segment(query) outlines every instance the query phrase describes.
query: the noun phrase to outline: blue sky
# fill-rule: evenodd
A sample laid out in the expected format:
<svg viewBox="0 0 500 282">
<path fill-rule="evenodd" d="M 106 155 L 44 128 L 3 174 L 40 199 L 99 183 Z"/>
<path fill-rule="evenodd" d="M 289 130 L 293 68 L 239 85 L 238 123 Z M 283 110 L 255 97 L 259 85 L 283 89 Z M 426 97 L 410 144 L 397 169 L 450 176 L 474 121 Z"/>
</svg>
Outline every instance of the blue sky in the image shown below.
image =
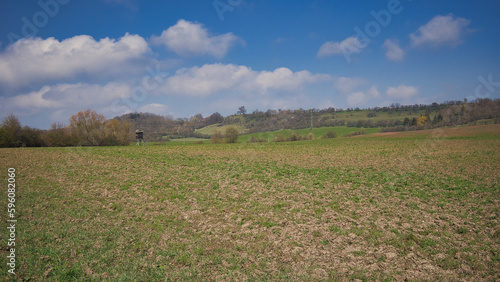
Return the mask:
<svg viewBox="0 0 500 282">
<path fill-rule="evenodd" d="M 189 117 L 199 113 L 207 116 L 216 111 L 224 115 L 235 113 L 242 104 L 250 111 L 271 109 L 372 107 L 389 105 L 393 103 L 407 104 L 440 102 L 454 100 L 500 97 L 500 2 L 492 0 L 476 1 L 420 1 L 416 0 L 352 1 L 186 0 L 158 1 L 120 0 L 43 0 L 39 1 L 5 0 L 0 2 L 0 119 L 11 113 L 18 116 L 22 124 L 45 129 L 53 122 L 67 123 L 70 116 L 80 110 L 93 109 L 109 118 L 129 112 L 149 112 L 176 117 Z"/>
</svg>

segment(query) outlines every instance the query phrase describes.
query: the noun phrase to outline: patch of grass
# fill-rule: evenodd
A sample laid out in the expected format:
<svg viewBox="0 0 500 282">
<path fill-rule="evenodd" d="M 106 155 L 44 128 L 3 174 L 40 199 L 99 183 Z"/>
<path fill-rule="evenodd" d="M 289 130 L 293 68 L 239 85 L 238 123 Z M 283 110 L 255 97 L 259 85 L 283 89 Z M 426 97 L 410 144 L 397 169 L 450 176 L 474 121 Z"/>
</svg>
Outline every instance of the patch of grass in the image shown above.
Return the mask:
<svg viewBox="0 0 500 282">
<path fill-rule="evenodd" d="M 323 239 L 319 242 L 323 245 L 326 246 L 330 245 L 330 242 L 328 240 L 324 239 Z"/>
<path fill-rule="evenodd" d="M 429 238 L 425 237 L 427 238 L 423 238 L 420 242 L 420 247 L 424 248 L 433 247 L 437 244 L 436 243 L 433 239 Z"/>
<path fill-rule="evenodd" d="M 460 234 L 465 234 L 469 231 L 468 230 L 466 227 L 460 227 L 457 229 L 457 233 Z"/>
<path fill-rule="evenodd" d="M 274 280 L 309 281 L 334 279 L 387 280 L 424 280 L 429 278 L 446 281 L 467 280 L 499 281 L 500 256 L 498 250 L 498 208 L 500 125 L 489 125 L 484 127 L 444 128 L 437 136 L 432 130 L 415 132 L 277 143 L 202 144 L 171 142 L 163 146 L 75 148 L 34 148 L 0 149 L 0 170 L 6 171 L 8 167 L 16 167 L 19 196 L 15 203 L 19 205 L 17 242 L 22 242 L 16 252 L 21 259 L 17 269 L 19 279 L 66 281 L 71 280 L 239 280 Z M 433 266 L 423 270 L 408 263 L 408 254 L 426 261 Z M 2 281 L 8 278 L 4 270 L 0 275 Z"/>
<path fill-rule="evenodd" d="M 461 265 L 461 264 L 458 260 L 451 258 L 447 258 L 445 259 L 439 260 L 436 262 L 438 266 L 444 269 L 445 270 L 451 270 L 459 268 Z"/>
<path fill-rule="evenodd" d="M 359 250 L 361 251 L 354 251 L 352 252 L 354 256 L 365 256 L 366 254 L 367 253 L 363 250 Z"/>
</svg>

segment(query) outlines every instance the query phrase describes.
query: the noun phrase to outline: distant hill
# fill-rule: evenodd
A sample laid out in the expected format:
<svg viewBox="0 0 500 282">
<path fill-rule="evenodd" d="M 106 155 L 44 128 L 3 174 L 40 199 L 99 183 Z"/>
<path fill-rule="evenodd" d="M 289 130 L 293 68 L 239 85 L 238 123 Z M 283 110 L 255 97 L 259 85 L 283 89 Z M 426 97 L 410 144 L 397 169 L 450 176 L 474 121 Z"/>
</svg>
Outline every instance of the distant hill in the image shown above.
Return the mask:
<svg viewBox="0 0 500 282">
<path fill-rule="evenodd" d="M 472 102 L 462 101 L 451 101 L 439 104 L 435 103 L 428 105 L 417 104 L 413 105 L 405 105 L 393 104 L 387 107 L 379 107 L 368 109 L 351 108 L 345 109 L 328 108 L 324 109 L 267 110 L 263 111 L 255 110 L 248 114 L 244 107 L 240 107 L 236 114 L 223 117 L 220 113 L 215 113 L 207 117 L 198 114 L 189 118 L 178 119 L 147 113 L 132 113 L 123 115 L 115 118 L 122 120 L 128 120 L 134 124 L 134 129 L 144 130 L 147 140 L 156 141 L 191 137 L 202 138 L 209 138 L 217 130 L 223 131 L 229 125 L 235 126 L 241 134 L 246 134 L 277 131 L 278 130 L 295 130 L 312 128 L 333 127 L 351 127 L 378 128 L 383 131 L 391 131 L 414 130 L 437 127 L 458 125 L 472 123 L 500 123 L 500 100 L 481 99 Z"/>
</svg>

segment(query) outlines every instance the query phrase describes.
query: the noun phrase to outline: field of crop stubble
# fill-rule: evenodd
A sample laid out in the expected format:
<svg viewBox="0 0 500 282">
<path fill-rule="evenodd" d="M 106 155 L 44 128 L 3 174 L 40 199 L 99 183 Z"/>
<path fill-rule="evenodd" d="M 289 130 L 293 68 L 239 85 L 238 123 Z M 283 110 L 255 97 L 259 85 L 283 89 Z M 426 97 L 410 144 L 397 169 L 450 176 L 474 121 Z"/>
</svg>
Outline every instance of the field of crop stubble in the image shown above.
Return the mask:
<svg viewBox="0 0 500 282">
<path fill-rule="evenodd" d="M 82 279 L 145 280 L 151 279 L 232 280 L 274 280 L 379 279 L 500 280 L 500 241 L 499 220 L 500 198 L 500 125 L 490 125 L 405 133 L 377 134 L 354 137 L 282 143 L 248 144 L 199 144 L 134 147 L 0 149 L 0 167 L 6 178 L 8 166 L 16 168 L 18 221 L 16 242 L 17 278 L 64 280 L 72 278 Z M 2 204 L 2 243 L 0 280 L 13 277 L 6 272 L 6 204 Z M 4 188 L 2 203 L 6 203 L 7 193 Z"/>
</svg>

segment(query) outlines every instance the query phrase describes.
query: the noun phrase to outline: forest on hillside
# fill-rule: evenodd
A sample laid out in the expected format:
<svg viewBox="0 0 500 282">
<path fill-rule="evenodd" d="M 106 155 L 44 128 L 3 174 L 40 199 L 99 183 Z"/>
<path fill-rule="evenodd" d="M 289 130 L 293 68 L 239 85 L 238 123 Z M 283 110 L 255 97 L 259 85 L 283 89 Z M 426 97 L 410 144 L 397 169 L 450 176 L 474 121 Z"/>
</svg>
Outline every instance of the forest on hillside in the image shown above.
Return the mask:
<svg viewBox="0 0 500 282">
<path fill-rule="evenodd" d="M 133 113 L 123 115 L 115 118 L 133 123 L 134 127 L 148 133 L 150 140 L 160 140 L 191 137 L 206 138 L 211 137 L 196 132 L 196 130 L 216 124 L 221 126 L 228 125 L 234 125 L 245 129 L 244 133 L 251 133 L 266 132 L 284 129 L 299 129 L 313 127 L 325 127 L 342 126 L 371 128 L 380 127 L 385 131 L 393 131 L 414 130 L 438 127 L 468 124 L 484 120 L 495 123 L 500 123 L 500 100 L 481 99 L 472 102 L 462 101 L 450 101 L 439 104 L 435 103 L 428 105 L 419 104 L 411 105 L 393 104 L 387 107 L 377 107 L 369 109 L 350 108 L 344 109 L 333 108 L 319 109 L 283 109 L 275 110 L 269 109 L 265 111 L 256 110 L 249 112 L 242 106 L 238 108 L 235 114 L 224 117 L 217 112 L 207 117 L 197 114 L 189 118 L 181 118 L 177 119 L 148 113 Z"/>
<path fill-rule="evenodd" d="M 128 145 L 135 140 L 135 130 L 140 130 L 144 132 L 147 141 L 163 141 L 188 137 L 207 138 L 212 136 L 199 133 L 195 131 L 208 126 L 215 126 L 234 125 L 245 130 L 239 133 L 251 133 L 266 132 L 284 129 L 290 129 L 294 130 L 312 127 L 328 127 L 341 126 L 371 128 L 380 127 L 384 132 L 393 131 L 416 130 L 468 124 L 472 125 L 488 123 L 500 123 L 500 100 L 479 99 L 474 101 L 450 101 L 441 103 L 407 105 L 393 104 L 387 107 L 377 107 L 369 109 L 350 108 L 344 109 L 329 108 L 325 109 L 281 109 L 275 110 L 269 109 L 265 111 L 255 110 L 249 113 L 244 106 L 239 107 L 235 114 L 224 117 L 218 112 L 214 113 L 207 117 L 197 114 L 189 118 L 176 118 L 148 113 L 129 113 L 107 120 L 104 116 L 89 109 L 77 113 L 70 118 L 68 125 L 53 123 L 49 130 L 42 130 L 21 125 L 16 116 L 10 115 L 5 118 L 0 125 L 0 147 L 38 147 L 53 146 L 57 147 L 72 146 L 103 146 Z"/>
</svg>

